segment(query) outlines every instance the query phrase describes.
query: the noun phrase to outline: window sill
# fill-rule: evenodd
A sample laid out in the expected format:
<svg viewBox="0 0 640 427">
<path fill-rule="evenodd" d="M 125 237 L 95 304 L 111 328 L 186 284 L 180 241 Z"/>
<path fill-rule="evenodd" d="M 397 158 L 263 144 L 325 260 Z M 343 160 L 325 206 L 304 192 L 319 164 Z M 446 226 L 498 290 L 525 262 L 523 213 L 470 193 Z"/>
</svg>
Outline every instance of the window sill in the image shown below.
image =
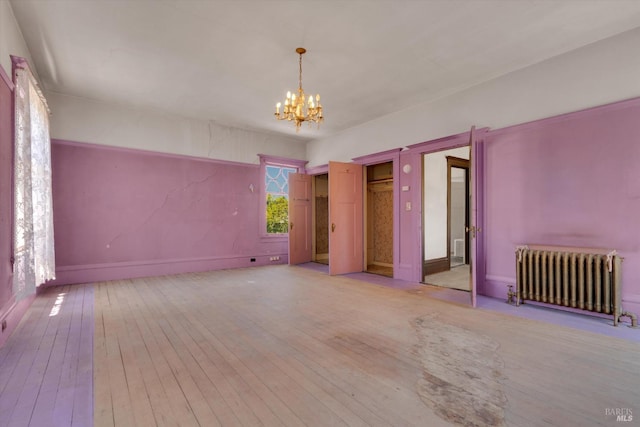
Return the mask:
<svg viewBox="0 0 640 427">
<path fill-rule="evenodd" d="M 288 240 L 288 234 L 262 234 L 260 237 L 261 240 L 265 242 L 287 242 Z"/>
</svg>

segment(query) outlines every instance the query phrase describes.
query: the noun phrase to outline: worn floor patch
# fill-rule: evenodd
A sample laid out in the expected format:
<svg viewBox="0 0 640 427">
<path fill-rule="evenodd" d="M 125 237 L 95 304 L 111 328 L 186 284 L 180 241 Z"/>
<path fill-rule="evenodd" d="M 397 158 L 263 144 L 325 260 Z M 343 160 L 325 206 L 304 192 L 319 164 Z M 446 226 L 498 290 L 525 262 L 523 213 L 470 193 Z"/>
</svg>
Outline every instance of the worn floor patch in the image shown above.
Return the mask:
<svg viewBox="0 0 640 427">
<path fill-rule="evenodd" d="M 487 337 L 438 320 L 437 316 L 424 316 L 413 321 L 418 338 L 417 352 L 422 363 L 423 375 L 418 384 L 418 392 L 423 402 L 433 409 L 436 414 L 448 422 L 464 426 L 505 426 L 504 412 L 507 401 L 502 384 L 504 363 L 497 352 L 499 344 Z"/>
</svg>

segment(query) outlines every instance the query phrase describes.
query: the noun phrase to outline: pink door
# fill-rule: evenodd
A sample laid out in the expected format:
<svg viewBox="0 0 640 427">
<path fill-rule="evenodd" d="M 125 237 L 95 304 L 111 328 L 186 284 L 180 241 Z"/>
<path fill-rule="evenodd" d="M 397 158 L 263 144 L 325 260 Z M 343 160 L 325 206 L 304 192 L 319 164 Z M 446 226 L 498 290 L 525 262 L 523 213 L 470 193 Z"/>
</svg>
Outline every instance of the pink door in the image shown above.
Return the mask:
<svg viewBox="0 0 640 427">
<path fill-rule="evenodd" d="M 363 172 L 362 165 L 350 163 L 329 162 L 329 267 L 330 275 L 336 275 L 363 271 Z"/>
<path fill-rule="evenodd" d="M 311 217 L 312 212 L 311 205 L 311 175 L 300 174 L 291 172 L 288 176 L 289 194 L 289 265 L 299 264 L 311 261 L 312 254 Z"/>
<path fill-rule="evenodd" d="M 478 261 L 480 236 L 481 230 L 479 227 L 478 217 L 480 181 L 479 168 L 478 169 L 480 159 L 476 137 L 475 125 L 470 131 L 470 170 L 471 181 L 470 185 L 471 193 L 471 214 L 469 230 L 469 236 L 471 240 L 470 249 L 470 261 L 471 273 L 470 277 L 471 283 L 471 303 L 474 308 L 477 304 L 477 279 L 479 262 Z"/>
</svg>

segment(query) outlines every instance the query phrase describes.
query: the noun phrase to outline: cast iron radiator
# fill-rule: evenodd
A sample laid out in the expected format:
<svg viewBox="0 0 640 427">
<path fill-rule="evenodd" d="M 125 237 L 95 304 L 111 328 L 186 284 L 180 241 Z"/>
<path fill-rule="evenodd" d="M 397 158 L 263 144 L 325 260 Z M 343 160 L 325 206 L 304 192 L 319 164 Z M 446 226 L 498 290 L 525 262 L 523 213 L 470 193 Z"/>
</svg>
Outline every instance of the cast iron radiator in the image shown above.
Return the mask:
<svg viewBox="0 0 640 427">
<path fill-rule="evenodd" d="M 637 326 L 637 317 L 632 313 L 622 312 L 621 295 L 621 266 L 622 258 L 614 251 L 578 248 L 519 246 L 516 250 L 516 291 L 509 290 L 509 302 L 515 297 L 516 306 L 527 300 L 613 315 L 614 326 L 618 326 L 620 316 L 629 316 L 632 320 L 632 326 Z"/>
</svg>

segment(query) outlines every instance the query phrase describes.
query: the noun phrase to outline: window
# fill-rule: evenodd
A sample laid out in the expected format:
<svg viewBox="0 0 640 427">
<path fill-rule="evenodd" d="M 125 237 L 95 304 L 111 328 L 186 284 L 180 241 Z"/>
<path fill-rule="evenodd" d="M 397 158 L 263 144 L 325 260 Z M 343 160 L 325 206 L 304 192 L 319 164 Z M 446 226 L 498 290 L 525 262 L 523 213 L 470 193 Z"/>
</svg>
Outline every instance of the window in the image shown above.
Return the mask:
<svg viewBox="0 0 640 427">
<path fill-rule="evenodd" d="M 266 229 L 267 233 L 288 233 L 288 177 L 289 173 L 296 173 L 298 169 L 290 167 L 271 165 L 267 164 L 265 167 L 266 208 Z"/>
<path fill-rule="evenodd" d="M 36 81 L 24 59 L 12 56 L 14 68 L 15 94 L 15 136 L 14 159 L 14 267 L 13 290 L 17 301 L 35 293 L 36 286 L 55 278 L 55 262 L 53 228 L 51 150 L 49 131 L 49 113 L 46 101 L 39 89 Z"/>
<path fill-rule="evenodd" d="M 288 179 L 290 173 L 297 173 L 303 170 L 307 161 L 274 157 L 272 156 L 260 155 L 262 176 L 264 176 L 264 182 L 261 200 L 265 202 L 261 206 L 261 227 L 263 235 L 272 237 L 286 235 L 288 231 L 289 218 L 288 217 L 288 190 L 289 192 Z"/>
</svg>

